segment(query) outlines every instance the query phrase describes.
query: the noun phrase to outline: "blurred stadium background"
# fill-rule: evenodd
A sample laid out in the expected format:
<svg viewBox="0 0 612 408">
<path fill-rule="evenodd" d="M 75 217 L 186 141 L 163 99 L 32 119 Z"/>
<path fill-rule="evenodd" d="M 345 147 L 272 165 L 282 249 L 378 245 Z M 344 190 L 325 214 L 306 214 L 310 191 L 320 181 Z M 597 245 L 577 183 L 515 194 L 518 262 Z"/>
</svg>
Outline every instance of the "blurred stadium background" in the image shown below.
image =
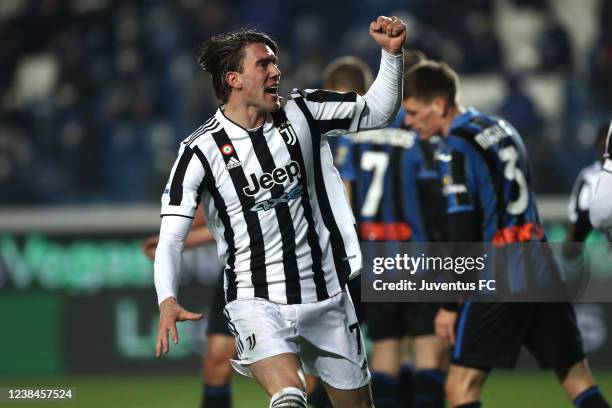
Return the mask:
<svg viewBox="0 0 612 408">
<path fill-rule="evenodd" d="M 408 47 L 418 47 L 431 57 L 446 60 L 461 73 L 463 102 L 507 118 L 523 134 L 532 160 L 547 231 L 554 242 L 565 238 L 567 197 L 577 171 L 597 158 L 592 148 L 596 127 L 612 113 L 612 25 L 612 2 L 608 0 L 375 0 L 306 1 L 256 0 L 0 0 L 0 333 L 0 386 L 73 386 L 78 400 L 65 406 L 102 407 L 196 406 L 200 396 L 199 361 L 203 352 L 205 321 L 181 326 L 181 344 L 160 362 L 152 358 L 158 316 L 150 262 L 140 252 L 140 240 L 158 229 L 159 198 L 179 143 L 218 106 L 208 80 L 195 63 L 200 42 L 217 32 L 250 25 L 270 33 L 280 41 L 281 93 L 285 94 L 293 87 L 319 87 L 322 67 L 334 57 L 350 54 L 362 57 L 376 69 L 379 51 L 367 35 L 367 23 L 378 14 L 401 15 L 408 24 Z M 569 407 L 552 376 L 534 371 L 534 362 L 526 357 L 516 373 L 495 373 L 483 399 L 487 406 Z M 591 362 L 608 397 L 612 397 L 612 306 L 608 303 L 578 305 L 580 323 Z M 185 254 L 181 298 L 187 307 L 206 312 L 206 300 L 219 268 L 213 248 L 200 248 Z M 235 387 L 236 407 L 265 406 L 265 396 L 250 382 L 238 378 Z M 610 258 L 597 260 L 597 273 L 610 273 Z M 595 232 L 589 239 L 595 242 L 604 240 Z"/>
</svg>

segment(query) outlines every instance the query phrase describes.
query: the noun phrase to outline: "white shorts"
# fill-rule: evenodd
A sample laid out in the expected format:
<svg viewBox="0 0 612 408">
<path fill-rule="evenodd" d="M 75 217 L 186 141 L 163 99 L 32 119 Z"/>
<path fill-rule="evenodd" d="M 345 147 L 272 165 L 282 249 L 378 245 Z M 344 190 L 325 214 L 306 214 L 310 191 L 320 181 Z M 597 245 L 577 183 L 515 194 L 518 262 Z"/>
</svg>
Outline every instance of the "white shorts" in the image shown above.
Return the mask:
<svg viewBox="0 0 612 408">
<path fill-rule="evenodd" d="M 235 370 L 241 374 L 251 376 L 248 366 L 260 360 L 277 355 L 287 353 L 297 354 L 301 362 L 305 373 L 314 375 L 332 387 L 339 389 L 356 389 L 369 384 L 370 378 L 362 337 L 349 292 L 343 291 L 328 299 L 318 302 L 292 305 L 278 304 L 262 299 L 238 299 L 226 305 L 225 312 L 229 320 L 230 331 L 235 335 L 238 360 L 230 360 Z"/>
</svg>

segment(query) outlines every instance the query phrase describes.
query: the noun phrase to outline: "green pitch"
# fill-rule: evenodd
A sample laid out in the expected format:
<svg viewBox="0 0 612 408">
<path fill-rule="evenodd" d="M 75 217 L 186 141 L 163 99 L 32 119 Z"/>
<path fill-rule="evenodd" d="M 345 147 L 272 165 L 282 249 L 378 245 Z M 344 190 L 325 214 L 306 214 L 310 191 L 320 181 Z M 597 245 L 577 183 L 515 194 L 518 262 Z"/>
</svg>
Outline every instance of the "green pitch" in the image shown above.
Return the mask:
<svg viewBox="0 0 612 408">
<path fill-rule="evenodd" d="M 53 378 L 47 377 L 0 377 L 0 387 L 14 386 L 29 387 L 38 386 L 46 388 L 52 386 L 56 388 L 69 387 L 75 390 L 76 400 L 72 402 L 26 403 L 12 403 L 0 402 L 0 408 L 11 406 L 23 408 L 61 407 L 72 408 L 105 408 L 112 407 L 140 408 L 199 407 L 201 386 L 198 373 L 187 375 L 183 373 L 175 374 L 170 372 L 164 375 L 84 375 L 76 377 Z M 551 372 L 532 371 L 508 372 L 498 371 L 491 375 L 482 399 L 486 408 L 544 407 L 571 407 Z M 233 384 L 234 408 L 264 408 L 268 406 L 267 398 L 254 382 L 244 378 L 236 377 Z M 612 398 L 612 371 L 599 371 L 595 373 L 602 390 L 608 398 Z"/>
</svg>

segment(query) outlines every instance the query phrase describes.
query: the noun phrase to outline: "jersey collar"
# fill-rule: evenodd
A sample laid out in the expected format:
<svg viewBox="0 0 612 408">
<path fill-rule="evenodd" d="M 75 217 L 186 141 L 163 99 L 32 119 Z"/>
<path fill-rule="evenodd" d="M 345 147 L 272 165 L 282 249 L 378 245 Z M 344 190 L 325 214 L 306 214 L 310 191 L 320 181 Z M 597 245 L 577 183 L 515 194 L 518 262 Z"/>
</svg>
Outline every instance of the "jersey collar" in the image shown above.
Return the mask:
<svg viewBox="0 0 612 408">
<path fill-rule="evenodd" d="M 233 121 L 227 117 L 224 113 L 225 105 L 220 105 L 215 114 L 215 118 L 219 121 L 226 131 L 230 139 L 239 139 L 244 138 L 249 136 L 249 134 L 258 131 L 261 127 L 256 128 L 252 129 L 246 129 Z M 273 124 L 272 116 L 268 113 L 265 121 L 263 125 L 263 132 L 265 133 Z"/>
<path fill-rule="evenodd" d="M 473 107 L 468 107 L 466 111 L 459 115 L 454 118 L 449 129 L 449 135 L 453 129 L 463 126 L 473 118 L 480 113 Z"/>
</svg>

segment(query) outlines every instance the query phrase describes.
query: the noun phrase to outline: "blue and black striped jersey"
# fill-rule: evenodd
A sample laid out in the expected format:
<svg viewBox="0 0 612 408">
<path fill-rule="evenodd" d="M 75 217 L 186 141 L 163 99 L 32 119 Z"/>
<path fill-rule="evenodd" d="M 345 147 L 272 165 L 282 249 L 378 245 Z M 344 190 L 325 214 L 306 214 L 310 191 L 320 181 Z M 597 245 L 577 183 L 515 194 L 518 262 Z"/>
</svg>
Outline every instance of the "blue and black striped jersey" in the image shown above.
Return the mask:
<svg viewBox="0 0 612 408">
<path fill-rule="evenodd" d="M 352 203 L 359 230 L 360 240 L 365 241 L 439 241 L 443 239 L 445 209 L 436 159 L 442 138 L 436 137 L 426 141 L 419 141 L 418 135 L 413 131 L 395 128 L 378 130 L 358 133 L 352 136 L 352 140 L 343 139 L 337 151 L 340 172 L 342 179 L 351 181 Z"/>
<path fill-rule="evenodd" d="M 445 160 L 441 160 L 443 192 L 446 197 L 449 223 L 449 236 L 451 241 L 468 241 L 487 242 L 504 249 L 488 257 L 489 265 L 495 264 L 495 268 L 488 268 L 485 277 L 490 279 L 494 270 L 497 290 L 501 293 L 520 293 L 537 288 L 560 288 L 562 278 L 559 265 L 552 250 L 545 244 L 546 238 L 538 213 L 527 154 L 520 136 L 512 126 L 503 120 L 482 114 L 471 107 L 452 122 L 445 144 Z"/>
<path fill-rule="evenodd" d="M 485 115 L 471 108 L 453 120 L 446 139 L 444 160 L 441 161 L 443 192 L 447 199 L 447 210 L 449 215 L 462 212 L 475 212 L 480 223 L 481 241 L 499 244 L 533 241 L 545 241 L 545 236 L 537 209 L 526 150 L 519 134 L 511 125 L 503 120 Z"/>
</svg>

